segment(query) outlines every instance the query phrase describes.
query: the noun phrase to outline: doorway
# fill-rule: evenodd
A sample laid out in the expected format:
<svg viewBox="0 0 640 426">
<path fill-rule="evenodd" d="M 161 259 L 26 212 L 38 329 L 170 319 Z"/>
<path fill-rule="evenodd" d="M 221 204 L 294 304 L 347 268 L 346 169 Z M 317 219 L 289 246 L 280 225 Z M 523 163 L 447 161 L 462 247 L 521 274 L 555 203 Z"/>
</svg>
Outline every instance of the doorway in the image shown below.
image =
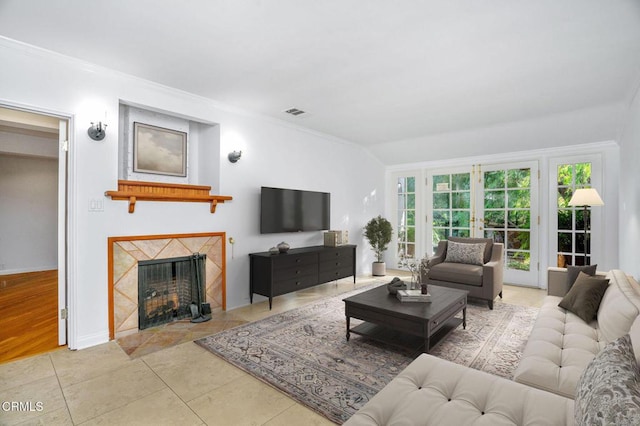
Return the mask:
<svg viewBox="0 0 640 426">
<path fill-rule="evenodd" d="M 67 160 L 67 143 L 68 119 L 11 107 L 0 107 L 0 313 L 0 363 L 56 349 L 67 342 L 66 300 L 67 284 L 66 274 Z"/>
</svg>

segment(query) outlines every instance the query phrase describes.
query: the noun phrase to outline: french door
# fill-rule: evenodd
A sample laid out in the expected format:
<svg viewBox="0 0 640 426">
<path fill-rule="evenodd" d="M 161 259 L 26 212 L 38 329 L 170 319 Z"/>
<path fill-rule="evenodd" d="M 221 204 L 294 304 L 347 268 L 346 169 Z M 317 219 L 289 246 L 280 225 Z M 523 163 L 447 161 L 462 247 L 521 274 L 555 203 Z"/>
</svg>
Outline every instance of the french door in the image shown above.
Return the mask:
<svg viewBox="0 0 640 426">
<path fill-rule="evenodd" d="M 505 282 L 524 285 L 538 285 L 538 227 L 539 223 L 538 210 L 538 166 L 536 162 L 489 165 L 476 165 L 465 168 L 432 171 L 427 178 L 428 186 L 427 208 L 428 214 L 427 238 L 431 241 L 434 251 L 440 240 L 446 239 L 450 236 L 490 238 L 504 245 Z"/>
</svg>

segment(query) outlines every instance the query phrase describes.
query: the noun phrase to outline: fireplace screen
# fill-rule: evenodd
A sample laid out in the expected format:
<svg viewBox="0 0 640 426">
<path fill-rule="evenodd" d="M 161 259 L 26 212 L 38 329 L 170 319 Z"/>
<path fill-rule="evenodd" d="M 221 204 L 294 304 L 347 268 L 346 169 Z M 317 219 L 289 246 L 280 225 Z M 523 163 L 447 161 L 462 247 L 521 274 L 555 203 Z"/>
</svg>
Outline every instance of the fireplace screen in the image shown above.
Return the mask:
<svg viewBox="0 0 640 426">
<path fill-rule="evenodd" d="M 138 296 L 139 330 L 170 322 L 177 319 L 187 318 L 191 316 L 190 304 L 205 300 L 204 290 L 205 274 L 205 266 L 206 254 L 196 254 L 189 256 L 167 259 L 158 259 L 138 262 Z"/>
</svg>

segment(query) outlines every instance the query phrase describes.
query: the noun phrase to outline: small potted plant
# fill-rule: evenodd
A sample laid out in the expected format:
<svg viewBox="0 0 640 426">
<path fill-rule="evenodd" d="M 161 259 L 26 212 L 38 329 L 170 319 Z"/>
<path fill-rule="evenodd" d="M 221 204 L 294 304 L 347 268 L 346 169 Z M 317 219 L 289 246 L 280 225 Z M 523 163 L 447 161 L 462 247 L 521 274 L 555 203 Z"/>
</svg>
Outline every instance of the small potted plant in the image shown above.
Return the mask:
<svg viewBox="0 0 640 426">
<path fill-rule="evenodd" d="M 370 220 L 364 228 L 364 234 L 375 254 L 376 260 L 372 265 L 372 272 L 374 276 L 382 276 L 386 275 L 386 266 L 383 260 L 383 255 L 388 246 L 391 241 L 391 237 L 393 232 L 391 223 L 380 215 L 379 216 Z"/>
</svg>

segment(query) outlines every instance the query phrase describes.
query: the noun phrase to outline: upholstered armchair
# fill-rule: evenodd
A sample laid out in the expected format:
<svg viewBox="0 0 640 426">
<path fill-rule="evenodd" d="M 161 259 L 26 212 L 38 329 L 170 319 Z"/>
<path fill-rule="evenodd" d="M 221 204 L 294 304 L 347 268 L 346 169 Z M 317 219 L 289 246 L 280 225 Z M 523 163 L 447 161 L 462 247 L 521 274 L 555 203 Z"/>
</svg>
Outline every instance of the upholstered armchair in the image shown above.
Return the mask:
<svg viewBox="0 0 640 426">
<path fill-rule="evenodd" d="M 493 309 L 493 300 L 499 295 L 502 299 L 503 275 L 503 243 L 495 243 L 492 239 L 480 238 L 465 238 L 451 237 L 447 240 L 439 242 L 435 255 L 422 261 L 427 263 L 422 274 L 422 281 L 430 285 L 436 285 L 465 290 L 469 292 L 467 296 L 486 300 L 490 309 Z"/>
</svg>

